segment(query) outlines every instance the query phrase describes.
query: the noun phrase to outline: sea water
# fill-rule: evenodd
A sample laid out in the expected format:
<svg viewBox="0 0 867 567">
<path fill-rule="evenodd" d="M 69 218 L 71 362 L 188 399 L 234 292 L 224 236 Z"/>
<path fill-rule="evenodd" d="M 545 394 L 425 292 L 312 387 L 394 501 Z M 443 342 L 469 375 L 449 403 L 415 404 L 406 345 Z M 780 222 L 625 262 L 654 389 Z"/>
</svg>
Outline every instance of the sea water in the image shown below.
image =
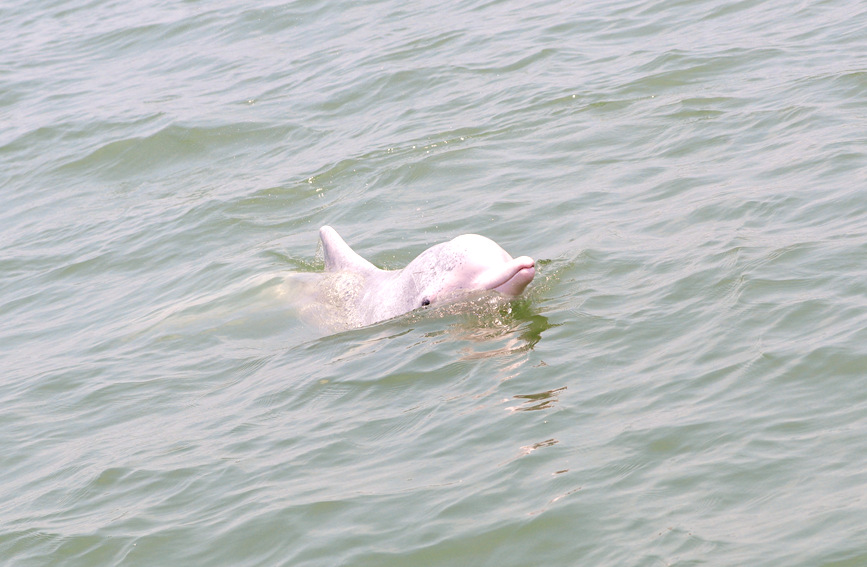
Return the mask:
<svg viewBox="0 0 867 567">
<path fill-rule="evenodd" d="M 0 3 L 0 561 L 3 565 L 448 566 L 867 565 L 867 5 L 853 1 L 718 0 L 575 2 L 470 1 L 427 3 L 298 0 L 294 2 L 47 0 Z M 459 310 L 433 309 L 337 334 L 310 322 L 305 285 L 323 268 L 316 230 L 332 224 L 358 252 L 382 268 L 400 268 L 429 246 L 468 232 L 488 235 L 513 255 L 537 259 L 537 277 L 520 300 L 479 297 Z"/>
</svg>

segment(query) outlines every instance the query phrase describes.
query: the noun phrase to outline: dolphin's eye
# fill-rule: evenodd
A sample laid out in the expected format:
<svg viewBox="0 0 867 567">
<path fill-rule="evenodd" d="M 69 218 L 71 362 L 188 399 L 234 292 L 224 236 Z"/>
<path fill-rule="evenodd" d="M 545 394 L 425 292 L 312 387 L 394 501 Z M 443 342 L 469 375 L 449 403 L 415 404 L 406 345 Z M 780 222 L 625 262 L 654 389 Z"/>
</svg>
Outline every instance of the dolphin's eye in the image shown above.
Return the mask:
<svg viewBox="0 0 867 567">
<path fill-rule="evenodd" d="M 421 303 L 422 307 L 425 307 L 430 305 L 430 299 L 426 298 L 424 298 Z"/>
</svg>

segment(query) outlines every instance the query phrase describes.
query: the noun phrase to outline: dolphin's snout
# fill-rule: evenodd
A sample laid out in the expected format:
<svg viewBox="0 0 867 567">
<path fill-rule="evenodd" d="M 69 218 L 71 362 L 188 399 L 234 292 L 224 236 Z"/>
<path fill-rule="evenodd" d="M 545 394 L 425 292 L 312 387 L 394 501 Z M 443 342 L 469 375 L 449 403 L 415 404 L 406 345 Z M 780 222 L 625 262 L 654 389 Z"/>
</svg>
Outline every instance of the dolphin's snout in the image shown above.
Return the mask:
<svg viewBox="0 0 867 567">
<path fill-rule="evenodd" d="M 507 295 L 520 295 L 533 279 L 535 275 L 535 263 L 533 259 L 527 256 L 523 256 L 513 260 L 511 263 L 514 271 L 506 281 L 494 288 L 498 292 Z"/>
<path fill-rule="evenodd" d="M 530 257 L 526 256 L 522 256 L 515 259 L 514 261 L 525 268 L 534 268 L 535 264 L 534 260 Z"/>
</svg>

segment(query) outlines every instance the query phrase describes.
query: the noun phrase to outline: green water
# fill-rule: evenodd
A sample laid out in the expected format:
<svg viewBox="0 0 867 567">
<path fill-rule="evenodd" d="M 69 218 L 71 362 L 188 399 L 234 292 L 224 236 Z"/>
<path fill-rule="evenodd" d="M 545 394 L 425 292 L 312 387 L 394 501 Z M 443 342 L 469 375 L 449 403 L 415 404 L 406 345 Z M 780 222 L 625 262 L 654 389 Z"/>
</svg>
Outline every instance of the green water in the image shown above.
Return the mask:
<svg viewBox="0 0 867 567">
<path fill-rule="evenodd" d="M 0 565 L 451 566 L 867 565 L 867 5 L 843 1 L 459 2 L 415 6 L 397 2 L 55 1 L 0 4 Z M 513 254 L 537 258 L 537 278 L 518 301 L 475 300 L 456 309 L 434 309 L 359 329 L 337 332 L 310 323 L 298 284 L 322 269 L 316 230 L 333 225 L 355 249 L 380 267 L 400 268 L 426 248 L 464 233 L 484 233 Z"/>
</svg>

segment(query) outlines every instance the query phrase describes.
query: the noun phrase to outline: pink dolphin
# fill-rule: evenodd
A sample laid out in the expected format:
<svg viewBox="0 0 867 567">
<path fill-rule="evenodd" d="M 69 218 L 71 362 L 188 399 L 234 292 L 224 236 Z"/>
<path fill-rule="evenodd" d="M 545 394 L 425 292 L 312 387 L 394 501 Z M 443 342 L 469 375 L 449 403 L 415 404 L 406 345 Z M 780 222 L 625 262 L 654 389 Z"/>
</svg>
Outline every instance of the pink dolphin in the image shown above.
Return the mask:
<svg viewBox="0 0 867 567">
<path fill-rule="evenodd" d="M 350 272 L 356 276 L 361 288 L 353 292 L 358 308 L 358 322 L 366 325 L 394 317 L 418 308 L 425 307 L 459 297 L 462 293 L 491 290 L 509 296 L 520 295 L 535 276 L 535 261 L 527 256 L 513 258 L 495 242 L 483 236 L 472 234 L 461 235 L 448 242 L 436 245 L 424 251 L 403 270 L 381 270 L 353 251 L 332 227 L 324 226 L 319 230 L 324 252 L 326 272 Z"/>
</svg>

